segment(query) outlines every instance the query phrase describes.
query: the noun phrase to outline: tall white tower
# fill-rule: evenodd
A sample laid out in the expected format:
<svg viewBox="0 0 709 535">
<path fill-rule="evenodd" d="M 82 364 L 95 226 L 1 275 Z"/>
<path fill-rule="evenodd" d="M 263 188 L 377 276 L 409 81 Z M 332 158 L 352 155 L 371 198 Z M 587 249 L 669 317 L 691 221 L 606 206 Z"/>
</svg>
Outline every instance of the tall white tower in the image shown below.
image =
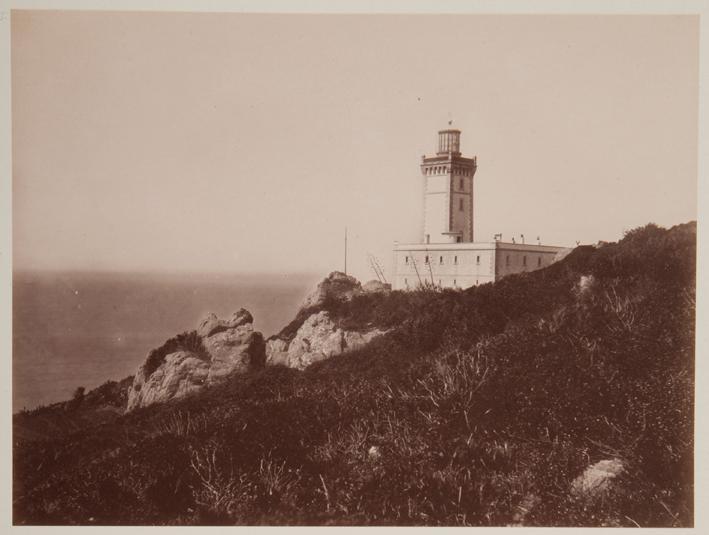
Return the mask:
<svg viewBox="0 0 709 535">
<path fill-rule="evenodd" d="M 435 156 L 423 157 L 421 167 L 424 178 L 424 210 L 423 243 L 450 243 L 473 242 L 473 181 L 477 166 L 476 158 L 463 158 L 460 152 L 460 130 L 448 129 L 439 131 L 438 151 Z"/>
</svg>

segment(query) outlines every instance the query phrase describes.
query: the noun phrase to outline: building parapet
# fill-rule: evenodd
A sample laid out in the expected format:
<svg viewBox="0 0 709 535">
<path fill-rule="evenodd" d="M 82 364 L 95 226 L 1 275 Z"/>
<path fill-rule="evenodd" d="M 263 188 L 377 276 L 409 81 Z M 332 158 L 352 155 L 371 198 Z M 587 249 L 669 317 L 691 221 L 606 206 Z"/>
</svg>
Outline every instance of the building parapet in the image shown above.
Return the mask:
<svg viewBox="0 0 709 535">
<path fill-rule="evenodd" d="M 554 252 L 567 248 L 562 246 L 533 244 L 525 244 L 496 241 L 495 243 L 497 249 L 502 250 L 532 251 L 544 252 L 545 251 Z"/>
<path fill-rule="evenodd" d="M 450 243 L 395 243 L 395 250 L 428 251 L 459 250 L 489 250 L 493 249 L 504 250 L 527 251 L 550 252 L 554 252 L 565 249 L 566 247 L 561 246 L 530 244 L 510 243 L 506 242 L 494 241 L 492 242 L 472 242 Z"/>
<path fill-rule="evenodd" d="M 395 244 L 395 250 L 400 251 L 408 250 L 413 251 L 432 251 L 455 250 L 491 250 L 496 248 L 495 242 L 461 242 L 457 243 L 427 243 Z"/>
</svg>

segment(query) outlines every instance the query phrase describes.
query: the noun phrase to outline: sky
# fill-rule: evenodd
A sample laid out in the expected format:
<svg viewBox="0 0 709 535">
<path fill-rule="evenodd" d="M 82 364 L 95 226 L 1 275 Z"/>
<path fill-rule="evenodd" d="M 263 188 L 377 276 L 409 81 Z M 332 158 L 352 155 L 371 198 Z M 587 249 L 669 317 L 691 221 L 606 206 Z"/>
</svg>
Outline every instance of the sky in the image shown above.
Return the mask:
<svg viewBox="0 0 709 535">
<path fill-rule="evenodd" d="M 374 278 L 367 255 L 375 254 L 390 277 L 393 243 L 421 241 L 422 196 L 421 155 L 435 153 L 438 129 L 460 128 L 462 155 L 479 159 L 475 182 L 475 241 L 540 236 L 542 243 L 567 246 L 621 238 L 624 231 L 652 222 L 667 227 L 697 218 L 698 17 L 694 16 L 500 15 L 301 15 L 52 11 L 12 11 L 11 32 L 13 268 L 130 271 L 327 272 L 343 268 L 344 228 L 348 229 L 348 270 L 363 280 Z"/>
</svg>

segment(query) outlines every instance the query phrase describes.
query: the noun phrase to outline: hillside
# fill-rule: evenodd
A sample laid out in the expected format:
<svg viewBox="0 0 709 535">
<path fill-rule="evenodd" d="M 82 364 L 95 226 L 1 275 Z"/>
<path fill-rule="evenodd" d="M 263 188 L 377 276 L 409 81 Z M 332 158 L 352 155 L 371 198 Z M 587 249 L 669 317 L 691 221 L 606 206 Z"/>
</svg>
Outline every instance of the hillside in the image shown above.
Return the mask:
<svg viewBox="0 0 709 535">
<path fill-rule="evenodd" d="M 629 232 L 619 243 L 579 248 L 549 268 L 462 291 L 421 290 L 357 295 L 348 300 L 327 300 L 317 305 L 343 329 L 385 331 L 362 349 L 314 363 L 304 370 L 275 366 L 230 376 L 227 381 L 178 400 L 153 405 L 107 418 L 74 418 L 71 429 L 47 434 L 37 422 L 50 420 L 53 413 L 83 410 L 68 403 L 15 417 L 13 506 L 15 524 L 213 524 L 655 526 L 693 526 L 694 303 L 696 226 L 692 222 L 667 230 L 651 225 Z M 125 389 L 112 382 L 104 402 L 86 406 L 85 412 L 125 401 Z M 291 339 L 304 317 L 286 327 L 280 336 Z"/>
</svg>

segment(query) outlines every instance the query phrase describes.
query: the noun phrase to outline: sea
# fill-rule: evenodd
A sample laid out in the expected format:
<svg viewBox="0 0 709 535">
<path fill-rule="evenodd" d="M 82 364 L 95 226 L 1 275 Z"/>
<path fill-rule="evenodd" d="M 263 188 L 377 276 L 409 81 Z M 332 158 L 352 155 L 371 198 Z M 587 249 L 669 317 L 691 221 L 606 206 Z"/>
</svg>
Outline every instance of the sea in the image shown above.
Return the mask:
<svg viewBox="0 0 709 535">
<path fill-rule="evenodd" d="M 267 337 L 276 333 L 292 319 L 304 297 L 314 288 L 320 276 L 307 274 L 266 275 L 262 274 L 55 272 L 14 271 L 13 275 L 12 360 L 13 412 L 34 408 L 70 398 L 77 387 L 83 386 L 87 391 L 109 380 L 119 380 L 133 374 L 151 349 L 158 347 L 167 339 L 181 332 L 196 329 L 201 319 L 210 311 L 224 318 L 243 306 L 254 315 L 254 327 Z"/>
</svg>

